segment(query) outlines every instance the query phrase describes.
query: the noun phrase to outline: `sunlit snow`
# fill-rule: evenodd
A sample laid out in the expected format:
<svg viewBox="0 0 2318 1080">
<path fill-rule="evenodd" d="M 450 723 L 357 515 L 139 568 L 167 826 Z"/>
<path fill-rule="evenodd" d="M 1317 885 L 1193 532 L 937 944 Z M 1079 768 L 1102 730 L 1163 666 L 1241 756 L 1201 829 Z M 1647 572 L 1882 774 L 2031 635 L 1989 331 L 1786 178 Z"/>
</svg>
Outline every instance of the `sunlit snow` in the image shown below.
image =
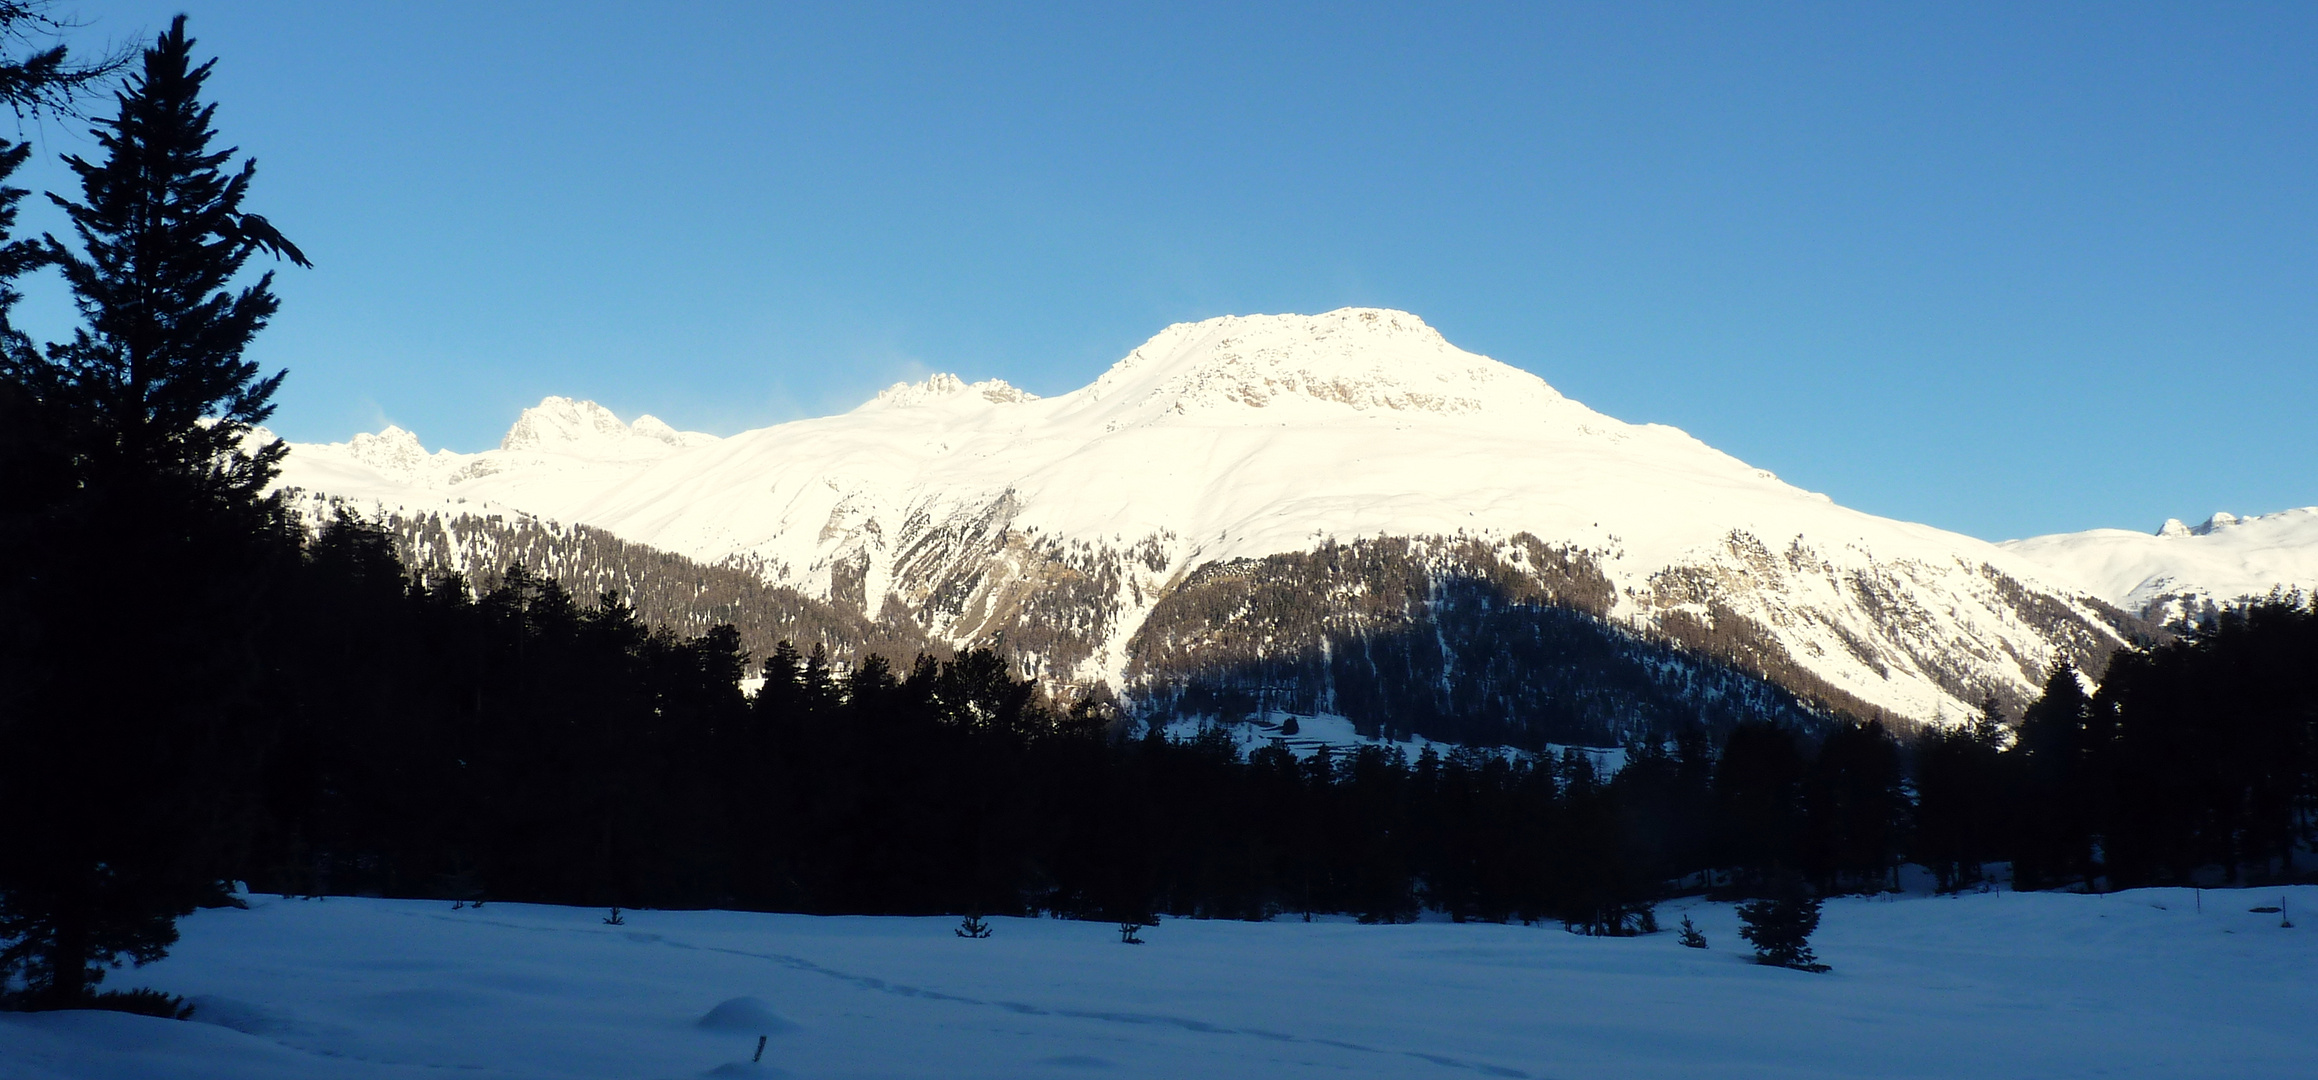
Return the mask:
<svg viewBox="0 0 2318 1080">
<path fill-rule="evenodd" d="M 2047 567 L 2048 576 L 2072 582 L 2114 604 L 2135 611 L 2158 604 L 2168 616 L 2206 599 L 2222 604 L 2242 597 L 2267 595 L 2274 589 L 2318 589 L 2318 506 L 2244 517 L 2218 512 L 2196 527 L 2171 519 L 2153 534 L 2121 529 L 2101 529 L 2007 541 L 2003 548 Z"/>
</svg>

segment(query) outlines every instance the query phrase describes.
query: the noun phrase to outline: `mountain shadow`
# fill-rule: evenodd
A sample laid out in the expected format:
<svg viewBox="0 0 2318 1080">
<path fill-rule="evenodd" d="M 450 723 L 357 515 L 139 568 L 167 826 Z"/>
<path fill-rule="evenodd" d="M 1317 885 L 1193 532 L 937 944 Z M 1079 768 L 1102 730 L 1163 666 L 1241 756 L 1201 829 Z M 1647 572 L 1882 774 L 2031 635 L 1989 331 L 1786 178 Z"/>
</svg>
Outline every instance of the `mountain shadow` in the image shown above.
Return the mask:
<svg viewBox="0 0 2318 1080">
<path fill-rule="evenodd" d="M 1832 691 L 1810 700 L 1782 684 L 1798 672 L 1767 670 L 1785 659 L 1756 640 L 1695 642 L 1649 636 L 1606 617 L 1615 594 L 1589 553 L 1522 536 L 1508 553 L 1478 541 L 1370 540 L 1205 567 L 1163 598 L 1129 647 L 1130 706 L 1146 717 L 1214 716 L 1231 722 L 1270 710 L 1344 715 L 1364 735 L 1540 749 L 1548 742 L 1611 745 L 1628 736 L 1701 726 L 1720 732 L 1745 719 L 1772 720 L 1803 730 L 1822 730 L 1844 713 L 1865 714 L 1863 706 Z M 1768 661 L 1750 668 L 1709 653 L 1713 652 Z"/>
</svg>

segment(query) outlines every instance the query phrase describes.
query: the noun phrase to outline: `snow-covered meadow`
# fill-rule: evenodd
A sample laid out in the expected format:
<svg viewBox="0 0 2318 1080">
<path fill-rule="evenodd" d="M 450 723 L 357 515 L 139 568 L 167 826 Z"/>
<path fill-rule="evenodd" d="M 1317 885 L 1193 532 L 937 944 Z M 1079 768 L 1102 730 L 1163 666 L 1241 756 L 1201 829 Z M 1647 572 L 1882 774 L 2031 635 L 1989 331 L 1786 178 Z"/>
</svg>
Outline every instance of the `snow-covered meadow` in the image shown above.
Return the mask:
<svg viewBox="0 0 2318 1080">
<path fill-rule="evenodd" d="M 653 1077 L 1346 1077 L 2286 1077 L 2312 1074 L 2318 1038 L 2318 886 L 2280 890 L 2141 890 L 2103 896 L 2007 893 L 1830 901 L 1815 947 L 1835 971 L 1819 976 L 1749 964 L 1730 905 L 1677 901 L 1660 909 L 1669 926 L 1688 913 L 1710 938 L 1709 951 L 1682 948 L 1671 933 L 1632 939 L 1584 939 L 1551 926 L 1167 921 L 1127 947 L 1110 924 L 997 918 L 986 941 L 954 936 L 954 920 L 644 911 L 608 926 L 601 911 L 505 904 L 455 911 L 445 902 L 252 898 L 250 910 L 204 911 L 183 922 L 184 940 L 167 961 L 110 980 L 189 995 L 199 1007 L 193 1023 L 105 1013 L 0 1014 L 0 1077 L 16 1078 Z M 2297 927 L 2249 909 L 2284 902 Z"/>
</svg>

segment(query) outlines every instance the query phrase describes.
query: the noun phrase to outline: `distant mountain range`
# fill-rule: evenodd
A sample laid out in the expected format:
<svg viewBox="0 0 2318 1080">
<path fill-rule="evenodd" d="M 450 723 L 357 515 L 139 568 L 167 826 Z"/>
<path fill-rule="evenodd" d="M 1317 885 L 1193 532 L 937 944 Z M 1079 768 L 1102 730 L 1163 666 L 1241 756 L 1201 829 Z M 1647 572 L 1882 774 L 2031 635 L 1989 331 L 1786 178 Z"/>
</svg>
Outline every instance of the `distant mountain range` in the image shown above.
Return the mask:
<svg viewBox="0 0 2318 1080">
<path fill-rule="evenodd" d="M 1106 684 L 1143 708 L 1227 716 L 1273 709 L 1344 714 L 1367 729 L 1519 743 L 1607 738 L 1640 725 L 1835 711 L 1936 723 L 1965 717 L 1987 696 L 2020 703 L 2056 657 L 2096 670 L 2141 624 L 2149 574 L 2119 589 L 2109 532 L 1999 544 L 1845 509 L 1664 426 L 1627 424 L 1587 409 L 1527 372 L 1455 348 L 1413 314 L 1351 308 L 1321 315 L 1228 317 L 1169 327 L 1080 391 L 1043 399 L 996 380 L 970 384 L 946 375 L 891 388 L 854 411 L 717 438 L 555 397 L 524 413 L 497 451 L 433 454 L 401 429 L 292 450 L 282 483 L 384 513 L 415 538 L 414 520 L 437 522 L 424 564 L 489 573 L 491 544 L 452 540 L 442 523 L 464 519 L 547 534 L 585 528 L 822 606 L 813 625 L 889 626 L 888 643 L 993 644 L 1058 688 Z"/>
<path fill-rule="evenodd" d="M 2197 615 L 2216 606 L 2279 589 L 2309 590 L 2318 586 L 2318 506 L 2247 517 L 2218 512 L 2196 527 L 2171 518 L 2154 533 L 2101 529 L 2007 541 L 1999 546 L 2043 565 L 2056 580 L 2067 581 L 2122 608 L 2159 623 Z"/>
</svg>

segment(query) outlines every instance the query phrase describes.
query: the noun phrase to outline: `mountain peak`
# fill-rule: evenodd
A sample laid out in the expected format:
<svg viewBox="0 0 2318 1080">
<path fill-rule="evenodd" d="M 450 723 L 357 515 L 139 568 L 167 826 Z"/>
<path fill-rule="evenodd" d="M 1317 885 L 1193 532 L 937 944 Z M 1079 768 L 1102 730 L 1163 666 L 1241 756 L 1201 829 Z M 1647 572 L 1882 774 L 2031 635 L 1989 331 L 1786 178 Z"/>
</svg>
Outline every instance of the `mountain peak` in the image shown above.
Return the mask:
<svg viewBox="0 0 2318 1080">
<path fill-rule="evenodd" d="M 713 436 L 695 432 L 682 432 L 647 414 L 639 417 L 633 425 L 623 422 L 608 409 L 592 401 L 548 395 L 539 405 L 523 411 L 502 441 L 499 449 L 540 451 L 594 457 L 649 457 L 718 440 Z"/>
<path fill-rule="evenodd" d="M 968 397 L 992 404 L 1009 404 L 1039 400 L 1039 396 L 1011 385 L 1000 378 L 970 383 L 951 373 L 935 373 L 916 383 L 898 382 L 880 392 L 862 407 L 901 408 L 944 403 Z"/>
<path fill-rule="evenodd" d="M 1562 397 L 1534 375 L 1454 347 L 1417 315 L 1392 309 L 1346 308 L 1317 315 L 1228 316 L 1168 327 L 1111 368 L 1086 391 L 1091 400 L 1153 406 L 1163 414 L 1277 408 L 1456 414 L 1477 412 L 1503 403 L 1560 401 Z"/>
<path fill-rule="evenodd" d="M 2216 532 L 2241 524 L 2241 519 L 2228 512 L 2215 512 L 2203 523 L 2190 530 L 2197 535 L 2211 535 Z"/>
<path fill-rule="evenodd" d="M 398 426 L 389 425 L 376 434 L 358 433 L 347 443 L 350 456 L 372 467 L 391 472 L 410 473 L 424 467 L 430 459 L 416 435 Z"/>
<path fill-rule="evenodd" d="M 539 405 L 523 411 L 500 443 L 502 450 L 554 450 L 572 444 L 623 439 L 629 436 L 631 429 L 609 410 L 595 402 L 548 395 Z"/>
</svg>

